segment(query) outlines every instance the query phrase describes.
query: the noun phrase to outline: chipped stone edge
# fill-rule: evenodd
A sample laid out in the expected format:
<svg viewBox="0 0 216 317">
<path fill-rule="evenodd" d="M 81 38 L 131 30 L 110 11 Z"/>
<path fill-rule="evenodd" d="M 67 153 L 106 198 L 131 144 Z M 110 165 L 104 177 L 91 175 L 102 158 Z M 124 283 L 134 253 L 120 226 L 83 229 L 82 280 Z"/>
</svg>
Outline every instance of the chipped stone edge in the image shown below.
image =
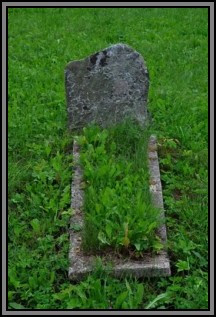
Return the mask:
<svg viewBox="0 0 216 317">
<path fill-rule="evenodd" d="M 165 223 L 159 228 L 157 233 L 165 247 L 157 255 L 151 256 L 145 256 L 142 260 L 118 259 L 112 258 L 113 265 L 111 269 L 112 274 L 116 277 L 123 277 L 129 275 L 139 278 L 144 277 L 167 276 L 171 276 L 170 262 L 166 250 L 167 233 Z M 81 231 L 76 231 L 72 229 L 70 231 L 70 249 L 69 256 L 70 266 L 68 272 L 68 276 L 71 281 L 78 281 L 85 277 L 87 274 L 91 273 L 94 268 L 96 257 L 94 256 L 88 256 L 83 253 L 81 249 Z M 74 171 L 71 189 L 71 206 L 73 213 L 70 223 L 78 225 L 81 229 L 83 225 L 83 218 L 82 209 L 84 194 L 81 185 L 82 179 L 83 177 L 82 170 L 79 164 L 80 155 L 79 151 L 79 147 L 76 141 L 74 141 L 73 148 L 73 165 Z M 149 140 L 148 149 L 148 156 L 150 176 L 150 190 L 152 197 L 153 204 L 162 211 L 160 215 L 164 221 L 165 218 L 161 183 L 157 149 L 157 143 L 156 136 L 151 135 Z M 106 264 L 109 263 L 109 258 L 101 257 L 106 269 Z"/>
</svg>

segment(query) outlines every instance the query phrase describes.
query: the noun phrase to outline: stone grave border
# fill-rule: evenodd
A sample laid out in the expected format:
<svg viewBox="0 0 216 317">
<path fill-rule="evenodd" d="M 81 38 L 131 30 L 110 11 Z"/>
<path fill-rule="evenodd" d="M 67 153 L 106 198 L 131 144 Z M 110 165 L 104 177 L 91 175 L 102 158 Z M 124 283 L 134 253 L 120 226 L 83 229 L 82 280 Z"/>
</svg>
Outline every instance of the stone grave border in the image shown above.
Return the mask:
<svg viewBox="0 0 216 317">
<path fill-rule="evenodd" d="M 81 187 L 82 177 L 82 170 L 79 161 L 80 154 L 78 144 L 74 140 L 73 147 L 73 174 L 71 190 L 71 206 L 73 213 L 71 220 L 72 228 L 70 231 L 70 245 L 69 258 L 70 264 L 68 272 L 68 276 L 71 281 L 79 281 L 94 270 L 95 263 L 97 257 L 92 255 L 85 255 L 81 249 L 81 231 L 73 230 L 73 223 L 81 229 L 83 224 L 83 214 L 82 210 L 84 195 L 84 193 Z M 105 256 L 101 256 L 105 271 L 107 269 L 116 277 L 133 276 L 137 278 L 146 277 L 169 276 L 171 275 L 170 264 L 166 248 L 167 235 L 165 221 L 164 224 L 159 228 L 157 233 L 165 247 L 157 254 L 152 256 L 148 255 L 144 256 L 141 260 L 132 260 L 128 258 L 119 259 L 114 257 Z M 150 177 L 150 191 L 152 195 L 152 200 L 154 205 L 161 210 L 160 216 L 164 221 L 165 219 L 162 190 L 157 149 L 157 142 L 156 137 L 152 135 L 149 139 L 148 152 L 148 158 Z M 111 262 L 113 263 L 110 267 L 106 265 Z"/>
</svg>

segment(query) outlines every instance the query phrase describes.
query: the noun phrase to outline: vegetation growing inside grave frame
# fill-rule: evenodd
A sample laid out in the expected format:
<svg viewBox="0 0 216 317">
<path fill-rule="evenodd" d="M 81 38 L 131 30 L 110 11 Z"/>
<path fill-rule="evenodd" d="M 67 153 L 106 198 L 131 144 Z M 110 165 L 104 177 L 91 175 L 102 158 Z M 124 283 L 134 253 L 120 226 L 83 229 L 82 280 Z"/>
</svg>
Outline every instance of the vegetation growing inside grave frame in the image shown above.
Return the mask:
<svg viewBox="0 0 216 317">
<path fill-rule="evenodd" d="M 10 8 L 8 10 L 8 212 L 8 309 L 40 310 L 49 309 L 57 310 L 72 309 L 121 309 L 190 310 L 209 310 L 208 289 L 209 273 L 208 254 L 208 115 L 208 8 L 59 8 Z M 168 237 L 168 252 L 170 260 L 172 276 L 168 277 L 139 280 L 132 278 L 120 280 L 99 272 L 90 275 L 80 283 L 72 284 L 68 279 L 69 224 L 71 216 L 70 203 L 71 194 L 70 189 L 72 169 L 71 162 L 72 139 L 65 134 L 67 120 L 63 69 L 69 60 L 78 60 L 113 43 L 125 42 L 145 56 L 150 75 L 149 109 L 153 117 L 152 128 L 158 139 L 158 151 Z"/>
<path fill-rule="evenodd" d="M 159 251 L 162 247 L 160 240 L 155 231 L 161 223 L 159 219 L 160 210 L 153 206 L 149 189 L 149 171 L 147 157 L 147 152 L 149 136 L 149 132 L 145 129 L 134 123 L 129 121 L 124 122 L 107 129 L 102 129 L 95 125 L 91 125 L 83 129 L 83 134 L 77 138 L 81 153 L 80 158 L 83 171 L 84 203 L 84 216 L 83 247 L 86 252 L 100 251 L 107 247 L 115 249 L 118 252 L 128 253 L 135 256 L 141 256 L 143 252 Z"/>
</svg>

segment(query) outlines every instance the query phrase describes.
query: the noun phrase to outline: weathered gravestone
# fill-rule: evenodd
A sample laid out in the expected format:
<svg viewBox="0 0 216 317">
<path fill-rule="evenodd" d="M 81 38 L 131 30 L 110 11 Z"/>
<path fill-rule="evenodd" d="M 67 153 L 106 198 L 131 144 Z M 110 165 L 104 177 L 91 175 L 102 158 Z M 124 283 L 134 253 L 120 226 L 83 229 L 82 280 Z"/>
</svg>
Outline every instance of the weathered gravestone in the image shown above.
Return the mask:
<svg viewBox="0 0 216 317">
<path fill-rule="evenodd" d="M 104 128 L 123 119 L 128 118 L 133 119 L 143 125 L 147 122 L 148 117 L 146 104 L 148 95 L 149 81 L 148 71 L 142 56 L 137 52 L 128 46 L 123 44 L 115 44 L 82 60 L 70 62 L 66 67 L 65 72 L 65 78 L 68 116 L 69 120 L 69 128 L 72 130 L 79 130 L 91 122 L 98 124 Z"/>
<path fill-rule="evenodd" d="M 123 44 L 115 44 L 82 60 L 70 62 L 66 67 L 65 72 L 65 77 L 68 117 L 69 129 L 76 131 L 80 130 L 84 127 L 93 122 L 105 128 L 111 125 L 119 122 L 126 118 L 133 119 L 144 127 L 148 121 L 147 101 L 149 84 L 149 75 L 144 61 L 141 55 L 128 46 Z M 69 253 L 70 266 L 69 269 L 69 279 L 76 281 L 81 279 L 93 270 L 95 258 L 93 255 L 87 255 L 82 249 L 81 243 L 82 239 L 82 232 L 73 228 L 73 224 L 83 229 L 83 209 L 84 193 L 82 187 L 83 174 L 79 159 L 80 154 L 78 144 L 74 141 L 73 147 L 74 169 L 71 192 L 71 208 L 73 209 L 72 222 L 72 228 L 70 231 L 70 241 L 71 245 Z M 115 257 L 111 259 L 113 265 L 113 274 L 116 276 L 133 275 L 137 277 L 152 276 L 167 276 L 171 275 L 169 259 L 165 247 L 155 255 L 145 255 L 140 261 Z M 158 159 L 156 147 L 156 139 L 152 136 L 149 141 L 148 157 L 150 177 L 150 189 L 154 205 L 161 210 L 160 217 L 164 218 L 163 200 Z M 166 244 L 166 227 L 164 223 L 158 230 L 157 234 L 160 238 L 162 243 Z M 103 264 L 109 263 L 110 259 L 109 254 L 103 257 Z"/>
</svg>

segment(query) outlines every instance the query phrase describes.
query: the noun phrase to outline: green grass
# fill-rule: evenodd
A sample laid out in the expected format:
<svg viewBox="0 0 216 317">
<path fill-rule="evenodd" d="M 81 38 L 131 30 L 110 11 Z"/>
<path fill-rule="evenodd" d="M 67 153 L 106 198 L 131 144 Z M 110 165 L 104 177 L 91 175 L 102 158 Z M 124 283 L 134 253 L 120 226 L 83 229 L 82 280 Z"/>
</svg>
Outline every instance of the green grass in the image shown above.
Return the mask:
<svg viewBox="0 0 216 317">
<path fill-rule="evenodd" d="M 208 87 L 208 12 L 206 8 L 121 8 L 115 9 L 103 8 L 9 8 L 8 45 L 8 193 L 8 308 L 49 309 L 80 308 L 89 309 L 100 308 L 195 309 L 208 309 Z M 152 115 L 152 130 L 157 135 L 159 144 L 159 154 L 168 237 L 168 250 L 171 261 L 172 276 L 167 278 L 153 278 L 140 281 L 130 278 L 123 280 L 118 280 L 102 273 L 99 269 L 80 283 L 72 284 L 67 280 L 69 236 L 68 226 L 71 215 L 70 204 L 70 188 L 72 169 L 72 138 L 66 131 L 67 122 L 64 80 L 64 67 L 70 60 L 81 59 L 116 42 L 122 42 L 131 46 L 144 56 L 150 75 L 149 108 Z"/>
<path fill-rule="evenodd" d="M 81 151 L 81 163 L 83 171 L 84 201 L 84 223 L 82 244 L 85 252 L 93 251 L 94 252 L 103 251 L 108 248 L 114 251 L 139 257 L 143 255 L 143 252 L 157 252 L 163 247 L 155 230 L 160 226 L 160 210 L 153 206 L 149 189 L 149 181 L 148 158 L 147 154 L 149 134 L 148 128 L 144 129 L 132 122 L 125 122 L 106 129 L 101 129 L 95 125 L 83 129 L 83 135 L 76 137 Z"/>
</svg>

